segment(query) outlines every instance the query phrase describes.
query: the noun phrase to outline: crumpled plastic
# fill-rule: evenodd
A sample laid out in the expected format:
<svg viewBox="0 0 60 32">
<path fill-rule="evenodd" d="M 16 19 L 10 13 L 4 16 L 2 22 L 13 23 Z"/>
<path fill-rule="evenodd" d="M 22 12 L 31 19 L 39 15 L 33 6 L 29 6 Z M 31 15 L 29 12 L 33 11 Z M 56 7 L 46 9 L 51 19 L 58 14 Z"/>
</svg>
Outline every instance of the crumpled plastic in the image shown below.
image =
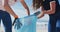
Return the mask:
<svg viewBox="0 0 60 32">
<path fill-rule="evenodd" d="M 15 31 L 18 32 L 36 32 L 36 26 L 37 16 L 35 15 L 31 15 L 29 16 L 25 16 L 27 17 L 19 18 L 18 21 L 17 19 L 15 24 L 14 27 Z M 22 24 L 23 25 L 20 24 L 21 22 Z"/>
</svg>

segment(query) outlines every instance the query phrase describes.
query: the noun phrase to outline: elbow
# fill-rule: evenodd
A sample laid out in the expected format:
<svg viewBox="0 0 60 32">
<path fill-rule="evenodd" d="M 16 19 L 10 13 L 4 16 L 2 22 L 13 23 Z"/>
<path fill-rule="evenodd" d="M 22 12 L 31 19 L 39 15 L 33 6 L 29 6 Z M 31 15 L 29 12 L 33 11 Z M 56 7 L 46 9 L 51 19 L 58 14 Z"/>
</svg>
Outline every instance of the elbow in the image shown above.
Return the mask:
<svg viewBox="0 0 60 32">
<path fill-rule="evenodd" d="M 20 0 L 20 2 L 23 2 L 25 0 Z"/>
<path fill-rule="evenodd" d="M 55 12 L 51 13 L 54 14 L 55 14 Z"/>
<path fill-rule="evenodd" d="M 7 12 L 9 9 L 9 5 L 4 5 L 4 8 Z"/>
<path fill-rule="evenodd" d="M 4 3 L 4 7 L 10 6 L 9 5 L 9 3 Z"/>
<path fill-rule="evenodd" d="M 4 7 L 5 8 L 8 6 L 5 4 Z"/>
<path fill-rule="evenodd" d="M 4 5 L 4 9 L 7 9 L 7 5 Z"/>
<path fill-rule="evenodd" d="M 6 6 L 8 5 L 4 5 L 4 8 L 8 7 Z"/>
<path fill-rule="evenodd" d="M 52 12 L 51 14 L 55 14 L 55 10 L 53 11 Z"/>
<path fill-rule="evenodd" d="M 7 9 L 5 8 L 9 9 L 6 7 L 10 6 L 8 4 L 4 4 L 4 8 Z"/>
</svg>

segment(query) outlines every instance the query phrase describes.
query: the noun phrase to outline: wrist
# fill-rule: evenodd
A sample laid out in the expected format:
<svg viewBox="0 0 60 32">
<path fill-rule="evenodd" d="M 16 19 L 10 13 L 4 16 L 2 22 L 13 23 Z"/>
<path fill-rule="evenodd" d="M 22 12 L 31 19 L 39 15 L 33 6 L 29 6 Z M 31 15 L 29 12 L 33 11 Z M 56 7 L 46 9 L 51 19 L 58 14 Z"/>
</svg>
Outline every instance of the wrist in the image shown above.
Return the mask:
<svg viewBox="0 0 60 32">
<path fill-rule="evenodd" d="M 45 15 L 47 11 L 43 11 L 43 12 Z"/>
<path fill-rule="evenodd" d="M 13 17 L 18 18 L 17 14 L 16 16 Z"/>
</svg>

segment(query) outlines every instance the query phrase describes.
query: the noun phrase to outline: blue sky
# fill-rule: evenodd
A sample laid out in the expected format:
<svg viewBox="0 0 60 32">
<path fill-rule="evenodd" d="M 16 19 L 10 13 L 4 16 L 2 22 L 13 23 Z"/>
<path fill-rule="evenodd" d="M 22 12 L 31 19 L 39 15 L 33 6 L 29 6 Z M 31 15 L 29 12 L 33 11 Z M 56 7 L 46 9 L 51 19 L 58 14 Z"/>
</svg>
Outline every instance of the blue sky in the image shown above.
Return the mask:
<svg viewBox="0 0 60 32">
<path fill-rule="evenodd" d="M 25 10 L 21 3 L 19 1 L 15 5 L 11 6 L 14 11 L 21 18 L 21 17 L 24 17 L 27 16 L 26 9 Z M 30 13 L 34 13 L 33 9 L 31 9 L 31 6 L 32 6 L 32 0 L 25 0 L 26 3 L 26 2 L 30 10 Z M 40 20 L 44 20 L 47 21 L 47 19 L 49 19 L 49 16 L 48 15 L 46 15 L 44 17 L 39 19 L 39 22 Z M 60 0 L 57 1 L 60 1 Z M 60 3 L 60 2 L 59 3 Z"/>
</svg>

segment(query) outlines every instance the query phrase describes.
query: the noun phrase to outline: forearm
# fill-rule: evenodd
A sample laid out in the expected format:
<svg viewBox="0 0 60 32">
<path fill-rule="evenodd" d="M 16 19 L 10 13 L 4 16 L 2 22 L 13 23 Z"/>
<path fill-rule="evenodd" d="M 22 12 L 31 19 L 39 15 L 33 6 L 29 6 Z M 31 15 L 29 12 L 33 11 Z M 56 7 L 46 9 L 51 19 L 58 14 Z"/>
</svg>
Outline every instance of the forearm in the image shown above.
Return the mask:
<svg viewBox="0 0 60 32">
<path fill-rule="evenodd" d="M 46 14 L 54 14 L 56 9 L 56 2 L 55 1 L 51 1 L 50 4 L 50 10 L 45 11 Z"/>
<path fill-rule="evenodd" d="M 44 13 L 47 14 L 54 14 L 55 12 L 56 11 L 48 10 L 46 11 L 45 9 Z"/>
<path fill-rule="evenodd" d="M 9 5 L 9 0 L 4 0 L 4 9 L 10 14 L 16 18 L 18 17 L 13 11 Z"/>
<path fill-rule="evenodd" d="M 8 13 L 15 17 L 16 19 L 18 17 L 13 11 L 10 7 L 9 5 L 4 5 L 4 7 Z"/>
<path fill-rule="evenodd" d="M 24 7 L 27 11 L 28 15 L 30 15 L 30 12 L 28 7 L 24 0 L 20 0 L 20 1 Z"/>
</svg>

